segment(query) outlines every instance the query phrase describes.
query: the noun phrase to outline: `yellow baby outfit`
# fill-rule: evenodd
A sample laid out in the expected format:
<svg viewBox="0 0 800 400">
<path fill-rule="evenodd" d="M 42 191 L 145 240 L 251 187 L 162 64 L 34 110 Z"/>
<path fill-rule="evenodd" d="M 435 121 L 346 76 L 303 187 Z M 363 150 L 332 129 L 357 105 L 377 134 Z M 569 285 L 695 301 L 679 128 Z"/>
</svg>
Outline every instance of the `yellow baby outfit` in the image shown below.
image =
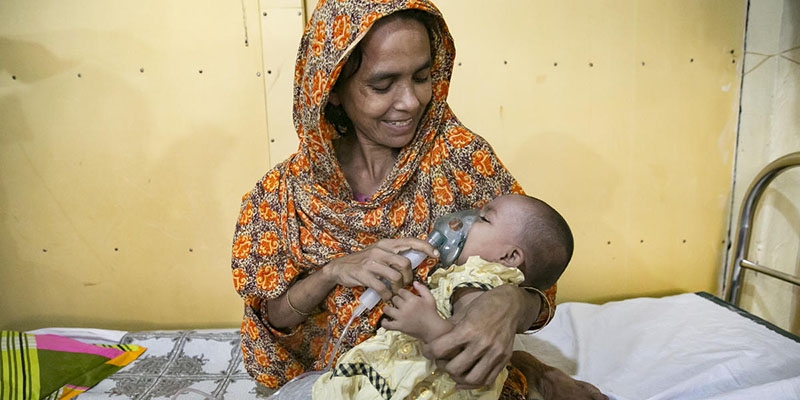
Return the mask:
<svg viewBox="0 0 800 400">
<path fill-rule="evenodd" d="M 456 391 L 454 382 L 447 373 L 437 368 L 434 362 L 422 356 L 422 342 L 401 332 L 380 328 L 375 336 L 361 343 L 340 357 L 335 367 L 321 376 L 313 386 L 313 399 L 334 399 L 371 400 L 380 398 L 388 400 L 403 399 L 498 399 L 507 376 L 505 368 L 491 385 L 481 389 Z M 452 315 L 451 295 L 457 288 L 478 288 L 486 290 L 505 284 L 517 285 L 523 281 L 523 273 L 517 269 L 486 261 L 478 257 L 470 257 L 465 264 L 435 271 L 429 278 L 429 283 L 439 315 L 446 319 Z"/>
</svg>

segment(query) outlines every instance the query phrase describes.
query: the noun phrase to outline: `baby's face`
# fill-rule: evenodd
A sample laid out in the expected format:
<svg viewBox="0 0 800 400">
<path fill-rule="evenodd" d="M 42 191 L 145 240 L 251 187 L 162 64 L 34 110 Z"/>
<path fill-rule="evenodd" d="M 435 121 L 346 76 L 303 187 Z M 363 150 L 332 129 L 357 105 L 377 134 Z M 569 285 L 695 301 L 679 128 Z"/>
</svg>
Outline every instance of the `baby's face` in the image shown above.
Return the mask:
<svg viewBox="0 0 800 400">
<path fill-rule="evenodd" d="M 508 247 L 518 244 L 516 236 L 518 230 L 514 224 L 521 220 L 524 207 L 524 197 L 516 195 L 503 195 L 486 204 L 480 211 L 480 218 L 474 223 L 470 229 L 464 246 L 455 264 L 463 264 L 471 256 L 479 256 L 487 261 L 500 262 Z"/>
</svg>

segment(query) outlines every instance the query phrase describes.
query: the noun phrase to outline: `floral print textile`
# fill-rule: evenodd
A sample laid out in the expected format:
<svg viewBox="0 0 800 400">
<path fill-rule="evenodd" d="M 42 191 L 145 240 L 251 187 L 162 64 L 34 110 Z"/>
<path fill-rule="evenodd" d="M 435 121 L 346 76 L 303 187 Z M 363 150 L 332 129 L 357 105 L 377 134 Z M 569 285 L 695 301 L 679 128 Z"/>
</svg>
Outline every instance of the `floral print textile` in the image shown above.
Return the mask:
<svg viewBox="0 0 800 400">
<path fill-rule="evenodd" d="M 499 160 L 488 143 L 462 125 L 449 108 L 446 101 L 455 53 L 453 40 L 438 9 L 426 0 L 320 0 L 303 34 L 298 53 L 294 77 L 293 120 L 300 142 L 298 151 L 272 169 L 244 196 L 233 239 L 232 268 L 234 287 L 244 300 L 244 314 L 242 326 L 242 352 L 249 373 L 267 387 L 275 388 L 307 370 L 321 369 L 330 360 L 333 345 L 352 314 L 363 288 L 336 287 L 327 297 L 320 310 L 290 332 L 277 331 L 267 324 L 266 300 L 278 297 L 290 287 L 294 281 L 314 272 L 335 258 L 362 250 L 382 238 L 426 237 L 436 217 L 458 210 L 479 207 L 500 194 L 522 193 L 522 189 Z M 413 141 L 400 151 L 395 166 L 380 188 L 365 201 L 356 201 L 335 156 L 332 143 L 340 136 L 324 116 L 325 106 L 347 56 L 378 19 L 401 9 L 419 9 L 430 13 L 436 23 L 431 33 L 433 57 L 432 78 L 433 95 Z M 357 319 L 343 340 L 340 353 L 375 334 L 382 313 L 380 304 L 368 314 Z M 424 281 L 434 263 L 428 259 L 415 272 Z M 549 292 L 552 303 L 556 291 L 553 287 Z"/>
</svg>

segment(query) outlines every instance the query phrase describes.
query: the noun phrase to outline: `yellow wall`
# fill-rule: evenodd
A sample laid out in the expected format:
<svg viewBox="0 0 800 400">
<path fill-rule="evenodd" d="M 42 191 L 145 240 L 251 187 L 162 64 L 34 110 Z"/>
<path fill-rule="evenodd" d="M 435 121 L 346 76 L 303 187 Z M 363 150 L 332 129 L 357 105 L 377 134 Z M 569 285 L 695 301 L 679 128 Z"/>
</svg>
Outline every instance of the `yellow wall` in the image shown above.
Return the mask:
<svg viewBox="0 0 800 400">
<path fill-rule="evenodd" d="M 507 8 L 497 9 L 491 1 L 473 2 L 482 5 L 466 12 L 457 0 L 440 2 L 445 15 L 461 16 L 450 20 L 461 65 L 455 69 L 452 106 L 466 124 L 486 136 L 529 193 L 542 197 L 564 213 L 576 234 L 576 254 L 560 285 L 560 299 L 598 301 L 636 296 L 703 290 L 715 293 L 725 245 L 738 108 L 741 60 L 746 7 L 744 1 L 612 1 L 506 2 Z M 492 20 L 490 29 L 481 19 Z"/>
<path fill-rule="evenodd" d="M 204 2 L 145 0 L 140 2 L 11 0 L 0 2 L 0 216 L 0 326 L 19 329 L 58 325 L 86 325 L 131 329 L 162 326 L 233 325 L 240 309 L 238 296 L 231 289 L 229 248 L 241 196 L 268 166 L 262 55 L 259 34 L 258 4 L 245 3 L 247 13 L 239 2 Z"/>
<path fill-rule="evenodd" d="M 57 325 L 131 329 L 237 325 L 241 306 L 229 279 L 230 240 L 240 197 L 268 168 L 296 147 L 287 92 L 302 16 L 301 0 L 244 0 L 240 2 L 145 1 L 129 5 L 90 0 L 71 2 L 6 0 L 0 4 L 0 242 L 0 328 L 24 329 Z M 540 1 L 438 0 L 456 40 L 458 54 L 451 95 L 451 107 L 468 126 L 486 137 L 529 192 L 545 199 L 565 214 L 577 235 L 576 255 L 560 286 L 560 300 L 594 301 L 701 290 L 715 292 L 727 229 L 746 1 Z"/>
</svg>

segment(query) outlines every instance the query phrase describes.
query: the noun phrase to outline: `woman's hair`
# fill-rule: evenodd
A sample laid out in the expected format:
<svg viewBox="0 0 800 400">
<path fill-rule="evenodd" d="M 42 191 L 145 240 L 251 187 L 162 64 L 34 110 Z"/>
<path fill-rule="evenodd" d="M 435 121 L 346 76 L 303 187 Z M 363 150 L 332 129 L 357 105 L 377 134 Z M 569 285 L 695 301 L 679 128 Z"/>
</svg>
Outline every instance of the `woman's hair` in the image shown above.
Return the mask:
<svg viewBox="0 0 800 400">
<path fill-rule="evenodd" d="M 425 11 L 416 9 L 406 9 L 388 15 L 375 22 L 372 28 L 395 19 L 402 20 L 412 20 L 417 21 L 424 25 L 428 33 L 429 40 L 431 40 L 431 57 L 434 57 L 434 49 L 433 38 L 437 24 L 436 19 L 429 13 Z M 354 126 L 341 105 L 335 105 L 329 102 L 325 105 L 324 118 L 331 123 L 340 135 L 346 135 L 354 131 Z M 363 54 L 360 42 L 352 51 L 342 68 L 342 69 L 332 90 L 335 91 L 345 82 L 349 80 L 360 68 Z"/>
</svg>

